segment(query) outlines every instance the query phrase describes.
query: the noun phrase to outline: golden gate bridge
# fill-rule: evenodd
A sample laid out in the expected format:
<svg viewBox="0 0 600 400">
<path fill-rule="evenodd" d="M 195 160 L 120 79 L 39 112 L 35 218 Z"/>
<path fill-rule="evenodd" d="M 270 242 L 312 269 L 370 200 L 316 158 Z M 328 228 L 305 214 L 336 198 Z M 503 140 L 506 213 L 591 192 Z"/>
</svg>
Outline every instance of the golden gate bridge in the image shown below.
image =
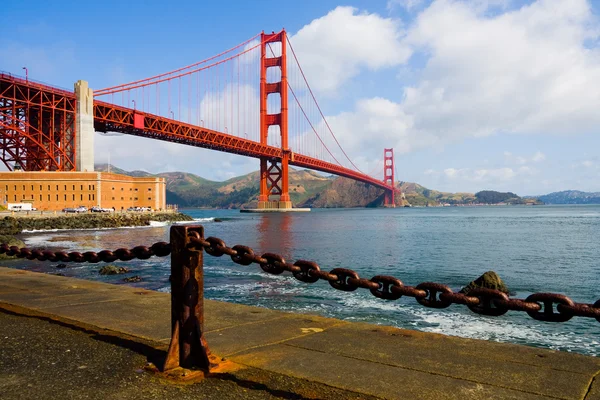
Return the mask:
<svg viewBox="0 0 600 400">
<path fill-rule="evenodd" d="M 330 173 L 373 185 L 385 190 L 384 205 L 393 207 L 395 203 L 394 161 L 393 149 L 384 149 L 383 180 L 362 172 L 350 158 L 331 128 L 320 107 L 286 33 L 283 29 L 277 33 L 261 33 L 240 44 L 210 58 L 169 72 L 123 84 L 93 91 L 87 88 L 87 83 L 79 81 L 72 92 L 5 73 L 0 75 L 0 158 L 11 171 L 15 165 L 26 171 L 66 171 L 83 170 L 86 143 L 92 143 L 83 133 L 93 136 L 94 132 L 115 132 L 178 143 L 256 158 L 260 160 L 260 179 L 259 208 L 291 208 L 288 177 L 289 165 Z"/>
</svg>

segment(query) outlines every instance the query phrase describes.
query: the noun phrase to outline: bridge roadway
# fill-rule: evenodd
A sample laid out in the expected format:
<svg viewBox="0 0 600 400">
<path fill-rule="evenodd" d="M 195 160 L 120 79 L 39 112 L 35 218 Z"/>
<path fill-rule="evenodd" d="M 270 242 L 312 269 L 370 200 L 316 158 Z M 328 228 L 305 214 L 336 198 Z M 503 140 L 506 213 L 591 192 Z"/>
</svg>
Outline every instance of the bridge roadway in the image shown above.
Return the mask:
<svg viewBox="0 0 600 400">
<path fill-rule="evenodd" d="M 138 110 L 119 106 L 94 99 L 93 106 L 94 127 L 97 132 L 116 132 L 148 138 L 178 143 L 256 158 L 264 157 L 281 160 L 285 152 L 280 148 L 260 143 L 233 135 L 178 121 Z M 73 102 L 77 99 L 74 93 L 66 90 L 24 79 L 8 74 L 0 73 L 0 105 L 5 97 L 15 109 L 31 107 L 36 107 L 42 104 L 44 97 L 52 100 L 44 100 L 53 106 L 61 103 L 61 99 L 67 99 Z M 289 165 L 325 172 L 371 184 L 386 190 L 395 190 L 392 186 L 386 184 L 382 181 L 357 171 L 312 157 L 290 151 Z M 39 97 L 32 98 L 30 89 L 35 89 L 35 93 L 40 93 Z M 0 113 L 5 112 L 0 108 Z"/>
<path fill-rule="evenodd" d="M 106 398 L 193 398 L 224 398 L 438 399 L 600 399 L 600 360 L 594 357 L 522 346 L 453 337 L 301 314 L 295 314 L 206 300 L 206 338 L 213 353 L 228 360 L 228 368 L 203 382 L 181 387 L 173 394 L 172 385 L 150 378 L 141 369 L 146 358 L 121 352 L 119 346 L 146 355 L 166 348 L 170 334 L 170 294 L 5 268 L 0 268 L 0 309 L 60 322 L 64 335 L 52 331 L 51 323 L 42 326 L 11 316 L 0 316 L 0 398 L 51 398 L 51 393 L 63 391 L 65 398 Z M 76 339 L 72 331 L 75 327 L 84 328 L 92 337 L 118 346 L 106 348 L 90 340 Z M 53 359 L 41 358 L 40 353 L 58 349 L 67 346 Z M 26 344 L 29 337 L 38 339 L 15 350 L 15 340 Z M 17 361 L 13 367 L 2 363 L 10 356 Z M 21 369 L 31 356 L 31 370 L 26 372 Z M 127 375 L 125 365 L 138 370 Z M 44 342 L 52 337 L 61 343 Z M 98 370 L 84 371 L 89 364 Z M 44 382 L 50 382 L 51 388 L 43 388 Z M 18 326 L 35 331 L 19 331 Z M 115 361 L 116 365 L 100 365 Z"/>
</svg>

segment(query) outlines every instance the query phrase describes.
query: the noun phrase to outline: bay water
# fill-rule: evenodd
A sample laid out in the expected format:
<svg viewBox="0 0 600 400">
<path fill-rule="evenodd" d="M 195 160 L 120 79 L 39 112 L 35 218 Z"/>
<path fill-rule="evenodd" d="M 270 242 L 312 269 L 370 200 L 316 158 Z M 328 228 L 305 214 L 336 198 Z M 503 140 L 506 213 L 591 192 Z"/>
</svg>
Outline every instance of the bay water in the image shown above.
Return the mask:
<svg viewBox="0 0 600 400">
<path fill-rule="evenodd" d="M 428 281 L 447 284 L 454 290 L 458 290 L 488 270 L 495 270 L 509 287 L 512 296 L 523 298 L 534 292 L 566 293 L 573 301 L 593 303 L 600 298 L 600 205 L 581 206 L 528 206 L 464 207 L 377 209 L 328 209 L 302 213 L 270 214 L 243 214 L 236 210 L 182 210 L 205 227 L 205 236 L 218 236 L 229 245 L 240 244 L 252 247 L 256 253 L 273 252 L 283 255 L 289 261 L 303 259 L 316 261 L 323 269 L 350 268 L 367 278 L 377 275 L 393 275 L 409 286 Z M 242 266 L 235 264 L 226 256 L 217 258 L 205 254 L 205 294 L 206 298 L 287 311 L 305 313 L 458 336 L 521 344 L 593 355 L 600 355 L 600 323 L 593 319 L 576 317 L 566 323 L 550 323 L 533 320 L 526 313 L 511 311 L 500 317 L 488 317 L 475 314 L 463 305 L 453 305 L 446 309 L 427 309 L 411 298 L 388 301 L 373 297 L 368 291 L 340 292 L 322 281 L 312 284 L 301 283 L 287 273 L 275 276 L 264 273 L 258 265 Z M 30 232 L 21 235 L 28 247 L 82 252 L 150 244 L 169 240 L 169 225 L 154 222 L 152 227 L 94 230 Z M 132 270 L 126 275 L 102 276 L 98 272 L 102 264 L 69 264 L 63 269 L 56 269 L 56 263 L 24 260 L 4 261 L 4 266 L 165 291 L 169 291 L 170 257 L 114 263 Z M 138 274 L 143 280 L 137 283 L 124 283 L 122 278 Z"/>
</svg>

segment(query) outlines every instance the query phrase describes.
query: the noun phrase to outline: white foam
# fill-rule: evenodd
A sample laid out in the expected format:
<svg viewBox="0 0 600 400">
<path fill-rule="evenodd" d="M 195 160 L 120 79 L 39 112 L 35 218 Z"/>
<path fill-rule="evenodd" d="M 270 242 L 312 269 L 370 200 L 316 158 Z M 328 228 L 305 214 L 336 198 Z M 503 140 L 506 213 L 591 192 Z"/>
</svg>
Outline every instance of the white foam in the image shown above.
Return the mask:
<svg viewBox="0 0 600 400">
<path fill-rule="evenodd" d="M 191 221 L 180 221 L 174 222 L 174 224 L 179 225 L 192 224 L 200 222 L 212 222 L 216 219 L 213 217 L 209 217 L 205 218 L 195 218 Z"/>
<path fill-rule="evenodd" d="M 149 226 L 152 227 L 161 227 L 166 226 L 170 223 L 166 221 L 149 221 Z"/>
</svg>

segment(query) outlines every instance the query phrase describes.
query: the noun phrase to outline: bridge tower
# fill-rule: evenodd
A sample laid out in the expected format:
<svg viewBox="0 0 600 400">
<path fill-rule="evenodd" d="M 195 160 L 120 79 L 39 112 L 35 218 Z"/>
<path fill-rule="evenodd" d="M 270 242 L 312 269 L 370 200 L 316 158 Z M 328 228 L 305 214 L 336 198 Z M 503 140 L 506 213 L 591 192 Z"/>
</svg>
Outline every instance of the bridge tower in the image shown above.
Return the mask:
<svg viewBox="0 0 600 400">
<path fill-rule="evenodd" d="M 260 157 L 260 192 L 258 202 L 258 209 L 274 208 L 287 209 L 292 208 L 288 186 L 288 164 L 292 154 L 288 145 L 288 94 L 286 48 L 286 33 L 284 29 L 280 33 L 261 34 L 260 87 L 260 143 L 266 145 L 270 126 L 279 126 L 280 130 L 282 151 L 283 155 L 281 160 L 264 157 Z M 268 114 L 267 99 L 270 94 L 279 94 L 280 100 L 280 113 Z M 268 68 L 280 68 L 281 72 L 280 82 L 267 82 L 267 72 Z M 281 56 L 268 57 L 267 50 L 272 54 L 268 45 L 280 43 L 281 49 Z M 273 201 L 269 199 L 273 195 L 279 195 L 279 201 Z"/>
<path fill-rule="evenodd" d="M 384 149 L 384 182 L 389 185 L 394 186 L 394 170 L 395 172 L 394 162 L 393 147 L 388 149 Z M 395 207 L 395 190 L 386 190 L 384 200 L 384 207 Z"/>
</svg>

